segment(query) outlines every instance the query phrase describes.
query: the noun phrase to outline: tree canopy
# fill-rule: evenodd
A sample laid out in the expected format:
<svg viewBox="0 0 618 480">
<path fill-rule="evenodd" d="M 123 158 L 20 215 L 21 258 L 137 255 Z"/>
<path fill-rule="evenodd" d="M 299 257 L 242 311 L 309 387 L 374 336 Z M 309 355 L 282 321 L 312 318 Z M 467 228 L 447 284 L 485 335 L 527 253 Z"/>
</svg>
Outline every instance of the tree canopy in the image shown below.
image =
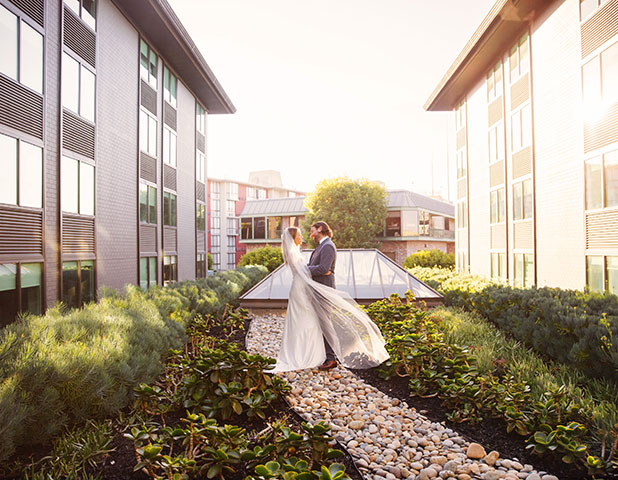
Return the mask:
<svg viewBox="0 0 618 480">
<path fill-rule="evenodd" d="M 384 187 L 378 184 L 364 179 L 354 180 L 346 177 L 337 178 L 324 180 L 317 185 L 314 191 L 307 195 L 305 205 L 308 210 L 303 225 L 305 241 L 313 246 L 309 236 L 310 226 L 317 221 L 325 221 L 333 231 L 333 240 L 339 248 L 375 248 L 380 244 L 375 238 L 382 233 L 384 228 L 387 210 L 387 195 Z"/>
</svg>

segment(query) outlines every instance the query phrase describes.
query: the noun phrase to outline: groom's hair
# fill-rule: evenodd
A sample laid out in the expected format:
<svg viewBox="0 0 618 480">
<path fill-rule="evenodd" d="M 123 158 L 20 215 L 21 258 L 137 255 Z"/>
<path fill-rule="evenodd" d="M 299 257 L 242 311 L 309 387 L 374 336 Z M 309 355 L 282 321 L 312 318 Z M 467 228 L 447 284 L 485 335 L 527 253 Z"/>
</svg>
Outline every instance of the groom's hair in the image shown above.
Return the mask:
<svg viewBox="0 0 618 480">
<path fill-rule="evenodd" d="M 315 222 L 312 226 L 312 228 L 316 228 L 314 229 L 321 231 L 322 234 L 329 237 L 332 237 L 333 232 L 327 223 L 322 221 L 317 221 L 319 222 Z"/>
</svg>

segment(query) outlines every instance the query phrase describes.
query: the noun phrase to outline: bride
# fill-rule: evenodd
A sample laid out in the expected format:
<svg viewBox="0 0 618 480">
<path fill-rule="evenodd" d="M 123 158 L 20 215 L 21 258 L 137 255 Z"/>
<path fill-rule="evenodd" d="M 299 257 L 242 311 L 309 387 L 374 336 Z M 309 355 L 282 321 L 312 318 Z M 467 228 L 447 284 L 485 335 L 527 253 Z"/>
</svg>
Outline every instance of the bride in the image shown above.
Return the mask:
<svg viewBox="0 0 618 480">
<path fill-rule="evenodd" d="M 302 237 L 300 229 L 292 226 L 283 231 L 282 246 L 284 261 L 292 271 L 293 279 L 290 291 L 282 341 L 274 372 L 280 372 L 313 368 L 322 364 L 326 358 L 324 338 L 328 341 L 341 364 L 351 369 L 362 369 L 375 367 L 390 357 L 384 347 L 385 342 L 378 328 L 368 316 L 348 294 L 318 283 L 313 280 L 300 251 Z"/>
</svg>

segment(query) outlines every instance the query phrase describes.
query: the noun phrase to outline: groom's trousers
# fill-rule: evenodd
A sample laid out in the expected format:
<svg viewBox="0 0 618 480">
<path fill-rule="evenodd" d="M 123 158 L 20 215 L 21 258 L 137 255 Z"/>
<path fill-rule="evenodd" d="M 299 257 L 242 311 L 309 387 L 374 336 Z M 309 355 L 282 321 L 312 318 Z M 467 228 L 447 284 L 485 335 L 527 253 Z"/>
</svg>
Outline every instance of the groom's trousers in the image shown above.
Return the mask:
<svg viewBox="0 0 618 480">
<path fill-rule="evenodd" d="M 320 293 L 314 290 L 316 296 L 315 303 L 318 316 L 322 325 L 326 322 L 328 322 L 330 317 L 330 308 L 324 298 L 320 294 Z M 335 287 L 333 275 L 327 276 L 317 276 L 313 279 L 318 283 L 325 285 L 334 289 Z M 326 356 L 326 360 L 332 361 L 337 359 L 337 358 L 332 348 L 325 337 L 323 336 Z"/>
</svg>

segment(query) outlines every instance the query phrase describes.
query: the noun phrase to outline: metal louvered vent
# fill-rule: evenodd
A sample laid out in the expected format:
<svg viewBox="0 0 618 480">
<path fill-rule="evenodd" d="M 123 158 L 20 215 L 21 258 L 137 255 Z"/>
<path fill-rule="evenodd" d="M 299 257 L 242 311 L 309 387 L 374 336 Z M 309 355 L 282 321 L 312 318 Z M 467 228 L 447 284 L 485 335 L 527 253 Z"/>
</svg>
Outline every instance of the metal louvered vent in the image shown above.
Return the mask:
<svg viewBox="0 0 618 480">
<path fill-rule="evenodd" d="M 591 249 L 599 248 L 597 249 L 618 248 L 618 210 L 607 211 L 586 214 L 586 248 Z"/>
<path fill-rule="evenodd" d="M 0 209 L 0 256 L 9 255 L 13 257 L 18 257 L 22 255 L 43 255 L 43 233 L 42 212 L 24 210 L 17 208 L 13 209 L 4 207 Z"/>
<path fill-rule="evenodd" d="M 93 125 L 82 120 L 78 117 L 63 109 L 63 123 L 62 146 L 67 149 L 85 156 L 94 160 L 95 146 L 95 129 Z"/>
<path fill-rule="evenodd" d="M 176 169 L 164 163 L 163 181 L 164 179 L 164 187 L 168 189 L 175 191 L 177 190 L 177 178 Z"/>
<path fill-rule="evenodd" d="M 505 165 L 504 159 L 499 161 L 495 163 L 490 166 L 490 188 L 504 183 L 505 181 L 504 177 L 505 169 L 504 171 Z"/>
<path fill-rule="evenodd" d="M 457 132 L 456 137 L 456 148 L 458 149 L 466 145 L 466 130 L 467 129 L 463 128 Z"/>
<path fill-rule="evenodd" d="M 144 80 L 141 80 L 141 91 L 140 95 L 141 99 L 141 105 L 143 106 L 156 116 L 157 114 L 157 95 L 156 91 L 151 88 Z"/>
<path fill-rule="evenodd" d="M 62 254 L 72 254 L 95 255 L 95 237 L 94 218 L 84 217 L 63 213 L 62 224 Z"/>
<path fill-rule="evenodd" d="M 197 249 L 198 253 L 205 253 L 207 249 L 206 246 L 206 235 L 204 231 L 198 231 L 197 234 Z"/>
<path fill-rule="evenodd" d="M 503 98 L 504 97 L 500 96 L 491 103 L 488 108 L 488 126 L 492 126 L 497 122 L 502 119 L 503 103 Z"/>
<path fill-rule="evenodd" d="M 197 140 L 197 148 L 203 153 L 205 153 L 205 137 L 202 133 L 198 132 L 196 132 Z"/>
<path fill-rule="evenodd" d="M 140 245 L 140 254 L 151 254 L 156 255 L 157 249 L 157 227 L 153 225 L 140 225 L 139 233 Z"/>
<path fill-rule="evenodd" d="M 531 147 L 526 147 L 526 148 L 512 155 L 512 172 L 513 180 L 520 177 L 531 173 L 531 162 L 532 152 Z"/>
<path fill-rule="evenodd" d="M 467 197 L 467 180 L 468 179 L 464 178 L 457 181 L 457 198 L 460 199 Z"/>
<path fill-rule="evenodd" d="M 164 227 L 164 238 L 163 240 L 164 252 L 169 254 L 173 254 L 177 252 L 177 229 L 174 227 Z"/>
<path fill-rule="evenodd" d="M 83 24 L 66 6 L 64 9 L 64 27 L 63 42 L 67 46 L 90 64 L 91 66 L 96 67 L 96 35 Z"/>
<path fill-rule="evenodd" d="M 581 49 L 582 59 L 584 58 L 617 34 L 618 34 L 618 0 L 608 0 L 586 21 L 581 25 Z"/>
<path fill-rule="evenodd" d="M 529 221 L 517 222 L 513 224 L 514 249 L 532 249 L 534 245 L 533 226 L 532 220 Z"/>
<path fill-rule="evenodd" d="M 165 124 L 172 128 L 175 132 L 177 129 L 177 113 L 175 109 L 164 101 L 164 120 Z"/>
<path fill-rule="evenodd" d="M 584 150 L 586 153 L 618 141 L 618 104 L 614 104 L 608 111 L 604 117 L 595 122 L 586 122 L 584 125 Z"/>
<path fill-rule="evenodd" d="M 205 202 L 205 185 L 200 182 L 197 182 L 196 187 L 196 196 L 197 200 L 204 202 Z"/>
<path fill-rule="evenodd" d="M 505 225 L 501 224 L 502 225 L 491 225 L 491 248 L 496 249 L 504 249 L 506 246 L 506 229 Z"/>
<path fill-rule="evenodd" d="M 528 73 L 527 73 L 514 83 L 511 87 L 511 110 L 515 109 L 524 102 L 529 99 L 530 95 L 529 82 L 529 77 Z"/>
<path fill-rule="evenodd" d="M 44 27 L 44 0 L 10 0 L 12 3 L 34 20 L 41 26 Z"/>
<path fill-rule="evenodd" d="M 156 159 L 151 157 L 141 151 L 140 156 L 140 178 L 148 181 L 156 184 L 156 166 L 157 162 Z"/>
<path fill-rule="evenodd" d="M 35 93 L 8 79 L 0 75 L 0 106 L 0 123 L 11 127 L 41 139 L 43 138 L 43 98 Z"/>
</svg>

